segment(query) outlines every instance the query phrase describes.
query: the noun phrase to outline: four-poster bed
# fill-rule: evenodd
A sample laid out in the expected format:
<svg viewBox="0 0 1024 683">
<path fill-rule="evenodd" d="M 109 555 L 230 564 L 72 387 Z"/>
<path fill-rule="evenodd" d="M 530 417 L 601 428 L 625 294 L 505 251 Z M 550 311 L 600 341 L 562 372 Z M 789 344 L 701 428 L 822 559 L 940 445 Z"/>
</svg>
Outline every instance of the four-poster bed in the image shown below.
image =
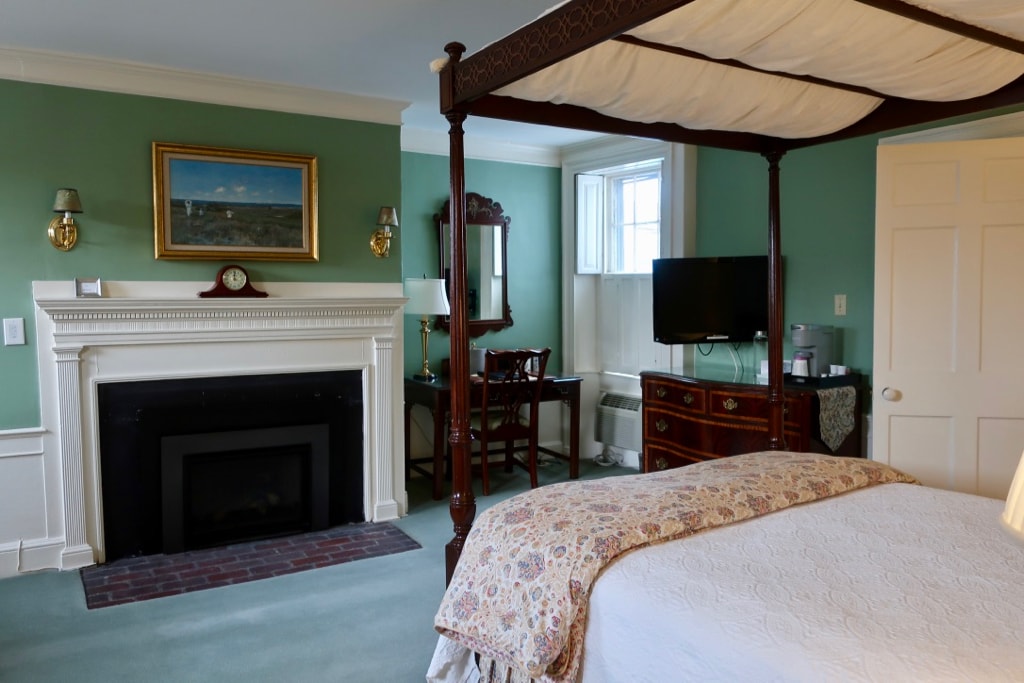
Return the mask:
<svg viewBox="0 0 1024 683">
<path fill-rule="evenodd" d="M 444 47 L 448 57 L 434 65 L 440 76 L 440 110 L 450 123 L 452 288 L 451 343 L 453 481 L 450 507 L 455 536 L 445 549 L 449 581 L 476 515 L 469 470 L 468 336 L 466 314 L 464 121 L 473 115 L 752 152 L 765 157 L 768 173 L 769 336 L 769 427 L 766 451 L 784 451 L 782 351 L 783 338 L 780 183 L 780 161 L 790 150 L 1024 103 L 1024 8 L 998 0 L 777 0 L 568 0 L 521 28 L 464 59 L 465 46 L 455 42 Z"/>
</svg>

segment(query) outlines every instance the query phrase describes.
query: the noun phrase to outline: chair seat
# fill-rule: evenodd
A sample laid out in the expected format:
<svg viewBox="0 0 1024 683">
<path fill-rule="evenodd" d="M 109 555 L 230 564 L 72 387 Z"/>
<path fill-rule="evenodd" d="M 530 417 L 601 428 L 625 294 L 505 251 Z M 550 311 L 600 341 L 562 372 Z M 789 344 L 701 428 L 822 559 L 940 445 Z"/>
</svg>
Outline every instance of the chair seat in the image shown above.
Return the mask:
<svg viewBox="0 0 1024 683">
<path fill-rule="evenodd" d="M 481 431 L 482 426 L 481 421 L 481 414 L 475 413 L 470 416 L 470 431 L 477 432 Z M 496 430 L 502 426 L 504 417 L 499 415 L 490 418 L 488 424 L 488 429 L 492 431 Z M 517 414 L 516 426 L 529 426 L 529 420 Z"/>
</svg>

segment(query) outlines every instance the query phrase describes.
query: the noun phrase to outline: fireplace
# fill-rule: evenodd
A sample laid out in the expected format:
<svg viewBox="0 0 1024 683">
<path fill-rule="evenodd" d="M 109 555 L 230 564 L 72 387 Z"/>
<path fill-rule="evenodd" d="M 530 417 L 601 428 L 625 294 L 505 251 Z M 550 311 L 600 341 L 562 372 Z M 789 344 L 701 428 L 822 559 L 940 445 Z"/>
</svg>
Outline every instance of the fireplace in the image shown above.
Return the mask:
<svg viewBox="0 0 1024 683">
<path fill-rule="evenodd" d="M 104 485 L 103 512 L 107 562 L 122 557 L 162 553 L 363 521 L 362 380 L 358 370 L 104 383 L 98 386 L 100 461 Z"/>
<path fill-rule="evenodd" d="M 133 554 L 163 547 L 161 473 L 123 487 L 122 477 L 163 468 L 157 442 L 164 436 L 219 433 L 329 423 L 331 489 L 328 493 L 328 519 L 384 521 L 406 513 L 400 412 L 402 407 L 402 283 L 261 283 L 271 296 L 259 299 L 202 299 L 195 296 L 208 282 L 105 282 L 103 298 L 76 298 L 72 282 L 33 282 L 42 413 L 47 538 L 33 541 L 28 567 L 72 569 L 107 560 L 109 554 Z M 345 448 L 344 466 L 333 462 L 336 434 L 332 415 L 283 421 L 284 406 L 263 408 L 280 390 L 242 401 L 247 408 L 237 408 L 238 390 L 225 390 L 227 421 L 207 419 L 207 410 L 185 415 L 185 408 L 207 404 L 190 398 L 185 406 L 149 406 L 142 409 L 144 423 L 170 427 L 161 437 L 132 437 L 146 441 L 146 455 L 134 454 L 120 465 L 107 465 L 108 446 L 99 396 L 120 385 L 140 392 L 147 385 L 196 381 L 217 383 L 249 377 L 271 378 L 278 382 L 319 374 L 350 373 L 360 407 L 343 433 L 356 439 Z M 109 532 L 106 526 L 112 517 L 142 517 L 143 530 Z M 145 493 L 128 495 L 128 502 L 108 503 L 116 490 L 133 487 Z M 134 429 L 128 413 L 121 415 L 118 429 Z M 290 465 L 316 473 L 316 461 Z M 334 488 L 339 475 L 345 481 L 341 494 Z M 258 416 L 248 423 L 241 419 L 247 411 Z M 327 395 L 305 398 L 306 407 Z M 315 487 L 307 493 L 311 500 L 318 496 Z M 302 515 L 316 517 L 315 509 Z"/>
</svg>

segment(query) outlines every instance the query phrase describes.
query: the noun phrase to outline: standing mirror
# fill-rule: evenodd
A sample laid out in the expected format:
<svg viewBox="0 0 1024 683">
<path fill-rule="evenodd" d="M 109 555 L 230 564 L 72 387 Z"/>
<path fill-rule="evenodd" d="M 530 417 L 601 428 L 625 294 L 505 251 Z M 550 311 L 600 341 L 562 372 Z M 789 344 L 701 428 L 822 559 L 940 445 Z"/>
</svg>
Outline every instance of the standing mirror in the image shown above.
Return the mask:
<svg viewBox="0 0 1024 683">
<path fill-rule="evenodd" d="M 466 193 L 466 206 L 467 300 L 469 337 L 478 337 L 488 331 L 505 329 L 513 324 L 508 299 L 507 243 L 511 219 L 503 214 L 502 206 L 491 199 L 475 193 Z M 438 229 L 440 277 L 444 278 L 450 299 L 451 245 L 449 220 L 450 202 L 446 200 L 440 213 L 433 215 Z M 437 326 L 449 331 L 450 318 L 442 315 Z"/>
</svg>

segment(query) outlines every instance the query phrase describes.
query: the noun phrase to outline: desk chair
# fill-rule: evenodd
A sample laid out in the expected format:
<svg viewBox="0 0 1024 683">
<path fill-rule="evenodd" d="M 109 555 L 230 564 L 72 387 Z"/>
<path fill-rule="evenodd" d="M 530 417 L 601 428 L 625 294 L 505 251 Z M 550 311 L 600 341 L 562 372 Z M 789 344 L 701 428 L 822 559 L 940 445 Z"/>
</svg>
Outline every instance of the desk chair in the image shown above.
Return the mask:
<svg viewBox="0 0 1024 683">
<path fill-rule="evenodd" d="M 488 457 L 491 443 L 504 442 L 504 464 L 506 473 L 512 471 L 513 465 L 518 465 L 529 471 L 531 488 L 538 487 L 537 463 L 538 449 L 539 405 L 550 348 L 504 350 L 488 349 L 485 355 L 481 408 L 478 418 L 471 419 L 471 432 L 474 439 L 480 441 L 479 453 L 483 495 L 489 495 Z M 527 459 L 523 463 L 514 457 L 516 440 L 527 440 Z M 528 405 L 528 416 L 524 416 L 522 409 Z"/>
</svg>

